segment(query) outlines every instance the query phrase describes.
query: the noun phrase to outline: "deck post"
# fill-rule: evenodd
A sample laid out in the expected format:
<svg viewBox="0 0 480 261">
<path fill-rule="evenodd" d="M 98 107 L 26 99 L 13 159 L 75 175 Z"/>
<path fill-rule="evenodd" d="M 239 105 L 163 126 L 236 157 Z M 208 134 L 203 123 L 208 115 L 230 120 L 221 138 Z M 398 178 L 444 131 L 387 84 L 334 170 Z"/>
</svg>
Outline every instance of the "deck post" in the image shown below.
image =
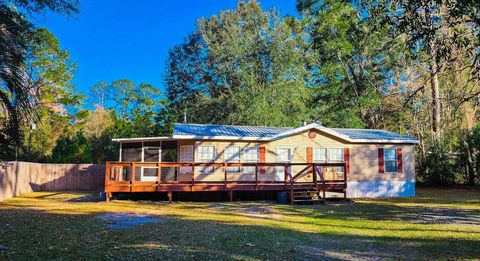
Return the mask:
<svg viewBox="0 0 480 261">
<path fill-rule="evenodd" d="M 191 191 L 193 191 L 193 186 L 195 183 L 195 164 L 193 163 L 191 163 L 192 168 L 191 181 Z"/>
<path fill-rule="evenodd" d="M 158 193 L 161 181 L 161 164 L 159 161 L 157 164 L 157 191 Z"/>
<path fill-rule="evenodd" d="M 287 175 L 288 175 L 290 183 L 290 204 L 293 205 L 294 205 L 293 189 L 293 185 L 294 181 L 291 176 L 289 170 L 290 172 L 290 170 L 287 164 L 284 164 L 284 170 L 286 174 Z"/>
<path fill-rule="evenodd" d="M 258 181 L 258 171 L 259 169 L 258 162 L 255 167 L 255 188 L 254 186 L 255 190 L 256 191 L 257 191 Z"/>
<path fill-rule="evenodd" d="M 228 189 L 227 188 L 227 163 L 224 162 L 223 166 L 224 168 L 224 190 Z"/>
<path fill-rule="evenodd" d="M 130 192 L 134 192 L 133 191 L 135 180 L 135 164 L 133 161 L 131 164 L 131 179 L 130 184 L 131 182 Z"/>
<path fill-rule="evenodd" d="M 317 188 L 317 173 L 315 167 L 316 169 L 316 167 L 315 163 L 312 163 L 312 170 L 313 180 L 315 187 L 316 190 Z"/>
<path fill-rule="evenodd" d="M 348 164 L 344 163 L 344 197 L 345 201 L 347 198 L 347 194 L 346 196 L 347 190 L 347 171 L 348 173 L 347 165 Z"/>
<path fill-rule="evenodd" d="M 232 202 L 233 202 L 233 192 L 231 189 L 229 192 L 228 190 L 229 197 L 229 201 Z"/>
<path fill-rule="evenodd" d="M 172 193 L 173 192 L 169 191 L 168 190 L 167 195 L 169 203 L 173 202 L 172 201 Z"/>
</svg>

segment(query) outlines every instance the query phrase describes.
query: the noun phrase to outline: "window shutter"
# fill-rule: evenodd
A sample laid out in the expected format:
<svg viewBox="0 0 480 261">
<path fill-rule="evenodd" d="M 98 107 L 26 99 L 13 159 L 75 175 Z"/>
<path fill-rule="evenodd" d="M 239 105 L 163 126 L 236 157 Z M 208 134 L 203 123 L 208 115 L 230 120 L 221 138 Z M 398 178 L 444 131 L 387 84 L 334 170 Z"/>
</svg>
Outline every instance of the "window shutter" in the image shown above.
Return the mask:
<svg viewBox="0 0 480 261">
<path fill-rule="evenodd" d="M 260 163 L 264 163 L 265 161 L 265 148 L 266 147 L 263 146 L 259 147 L 259 161 Z M 259 170 L 260 173 L 263 174 L 265 173 L 265 167 L 260 167 Z"/>
<path fill-rule="evenodd" d="M 403 171 L 402 152 L 402 148 L 397 148 L 397 171 L 398 173 L 402 173 Z"/>
<path fill-rule="evenodd" d="M 384 149 L 382 148 L 378 148 L 378 165 L 379 173 L 384 173 Z"/>
<path fill-rule="evenodd" d="M 313 151 L 312 147 L 307 147 L 306 150 L 306 155 L 307 163 L 312 163 L 313 161 Z"/>
<path fill-rule="evenodd" d="M 344 169 L 345 174 L 349 174 L 349 148 L 344 148 L 344 155 L 345 171 Z"/>
</svg>

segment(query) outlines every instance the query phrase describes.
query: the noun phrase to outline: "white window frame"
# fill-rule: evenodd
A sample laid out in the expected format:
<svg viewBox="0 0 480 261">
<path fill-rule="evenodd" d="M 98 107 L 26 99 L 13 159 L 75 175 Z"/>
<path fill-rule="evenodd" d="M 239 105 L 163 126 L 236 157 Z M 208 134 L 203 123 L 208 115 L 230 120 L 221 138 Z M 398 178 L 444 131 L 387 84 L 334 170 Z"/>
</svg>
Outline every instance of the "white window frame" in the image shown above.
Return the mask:
<svg viewBox="0 0 480 261">
<path fill-rule="evenodd" d="M 145 176 L 144 173 L 144 169 L 156 169 L 158 172 L 158 167 L 148 166 L 142 166 L 141 169 L 141 181 L 157 181 L 158 179 L 158 175 L 154 176 Z"/>
<path fill-rule="evenodd" d="M 239 163 L 241 160 L 241 147 L 239 146 L 226 146 L 224 149 L 224 162 L 231 163 Z M 241 168 L 239 166 L 237 167 L 227 167 L 227 172 L 230 173 L 239 173 L 241 172 Z M 237 150 L 237 152 L 234 152 L 232 153 L 228 150 L 230 150 L 233 149 Z M 235 154 L 237 154 L 236 158 L 235 155 Z"/>
<path fill-rule="evenodd" d="M 390 149 L 386 149 L 385 147 L 383 155 L 384 159 L 383 164 L 384 162 L 384 172 L 387 173 L 398 173 L 398 161 L 397 150 L 396 148 Z M 395 162 L 395 171 L 387 171 L 387 161 L 389 162 Z M 393 151 L 393 153 L 394 159 L 389 159 L 387 160 L 387 151 Z"/>
<path fill-rule="evenodd" d="M 210 163 L 215 162 L 216 156 L 216 148 L 215 146 L 207 145 L 201 145 L 197 147 L 197 158 L 198 162 L 205 163 Z M 211 174 L 215 172 L 215 167 L 200 167 L 199 169 L 199 173 L 202 174 Z M 209 158 L 202 158 L 204 155 L 203 151 L 200 151 L 204 149 L 205 148 L 213 148 L 213 154 L 211 159 Z"/>
<path fill-rule="evenodd" d="M 327 158 L 328 162 L 335 163 L 343 163 L 344 161 L 344 148 L 328 148 L 327 151 Z M 340 160 L 338 159 L 332 159 L 332 154 L 333 150 L 339 150 L 340 152 Z"/>
<path fill-rule="evenodd" d="M 292 162 L 293 155 L 292 150 L 292 148 L 286 147 L 277 147 L 276 150 L 276 162 L 281 163 L 288 163 Z M 279 150 L 288 150 L 288 156 L 286 160 L 281 159 L 279 158 L 280 154 Z"/>
<path fill-rule="evenodd" d="M 249 163 L 258 163 L 260 160 L 260 148 L 257 146 L 254 146 L 250 147 L 244 147 L 241 151 L 241 158 L 242 162 Z M 255 166 L 250 167 L 250 166 L 246 167 L 243 167 L 243 172 L 249 174 L 254 174 L 255 172 Z M 254 159 L 246 155 L 251 155 L 256 155 L 256 158 Z M 255 153 L 248 153 L 251 151 L 255 151 Z"/>
<path fill-rule="evenodd" d="M 313 162 L 316 163 L 344 163 L 345 159 L 344 158 L 344 148 L 313 148 L 312 157 Z M 343 173 L 343 167 L 327 167 L 326 172 L 333 172 L 334 169 L 336 173 Z M 340 156 L 341 160 L 336 159 L 332 159 L 332 151 L 335 150 L 340 150 Z M 325 155 L 325 159 L 316 159 L 317 154 L 323 151 L 324 155 Z"/>
<path fill-rule="evenodd" d="M 313 148 L 312 151 L 312 158 L 313 162 L 318 163 L 325 163 L 328 161 L 327 150 L 326 148 Z M 324 155 L 324 157 L 323 159 L 319 156 Z M 322 152 L 324 153 L 321 153 Z"/>
</svg>

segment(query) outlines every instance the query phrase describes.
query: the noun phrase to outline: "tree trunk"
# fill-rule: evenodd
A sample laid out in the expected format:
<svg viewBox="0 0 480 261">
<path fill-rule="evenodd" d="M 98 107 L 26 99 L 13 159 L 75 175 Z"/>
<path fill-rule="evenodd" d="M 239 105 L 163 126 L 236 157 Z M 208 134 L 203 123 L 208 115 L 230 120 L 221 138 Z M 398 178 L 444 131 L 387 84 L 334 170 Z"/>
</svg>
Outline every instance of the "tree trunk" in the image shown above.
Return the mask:
<svg viewBox="0 0 480 261">
<path fill-rule="evenodd" d="M 431 77 L 430 81 L 432 94 L 432 124 L 433 136 L 435 139 L 439 138 L 440 134 L 441 109 L 440 100 L 439 90 L 438 71 L 439 71 L 435 57 L 434 45 L 432 42 L 430 45 L 430 75 Z"/>
<path fill-rule="evenodd" d="M 475 170 L 473 157 L 471 147 L 469 142 L 467 139 L 467 137 L 465 137 L 463 142 L 464 142 L 465 147 L 467 155 L 467 169 L 468 185 L 475 185 Z"/>
</svg>

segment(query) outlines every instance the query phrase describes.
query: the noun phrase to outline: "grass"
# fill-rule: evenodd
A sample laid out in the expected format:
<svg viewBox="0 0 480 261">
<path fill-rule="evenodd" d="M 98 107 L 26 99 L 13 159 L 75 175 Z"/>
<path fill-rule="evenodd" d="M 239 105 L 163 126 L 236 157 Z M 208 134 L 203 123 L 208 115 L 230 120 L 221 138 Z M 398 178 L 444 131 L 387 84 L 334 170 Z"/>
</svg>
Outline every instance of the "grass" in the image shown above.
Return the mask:
<svg viewBox="0 0 480 261">
<path fill-rule="evenodd" d="M 194 203 L 190 202 L 175 202 L 171 204 L 165 202 L 116 200 L 110 203 L 87 201 L 93 194 L 83 193 L 33 193 L 5 201 L 0 203 L 0 259 L 14 260 L 117 259 L 202 260 L 291 260 L 346 259 L 475 259 L 480 257 L 480 191 L 452 189 L 417 189 L 418 196 L 413 198 L 379 199 L 357 200 L 353 203 L 306 206 L 293 206 L 262 202 L 237 202 L 233 203 L 213 202 Z M 150 215 L 157 218 L 158 222 L 142 224 L 124 229 L 112 229 L 107 226 L 112 222 L 98 218 L 106 213 L 118 213 L 122 212 Z"/>
</svg>

